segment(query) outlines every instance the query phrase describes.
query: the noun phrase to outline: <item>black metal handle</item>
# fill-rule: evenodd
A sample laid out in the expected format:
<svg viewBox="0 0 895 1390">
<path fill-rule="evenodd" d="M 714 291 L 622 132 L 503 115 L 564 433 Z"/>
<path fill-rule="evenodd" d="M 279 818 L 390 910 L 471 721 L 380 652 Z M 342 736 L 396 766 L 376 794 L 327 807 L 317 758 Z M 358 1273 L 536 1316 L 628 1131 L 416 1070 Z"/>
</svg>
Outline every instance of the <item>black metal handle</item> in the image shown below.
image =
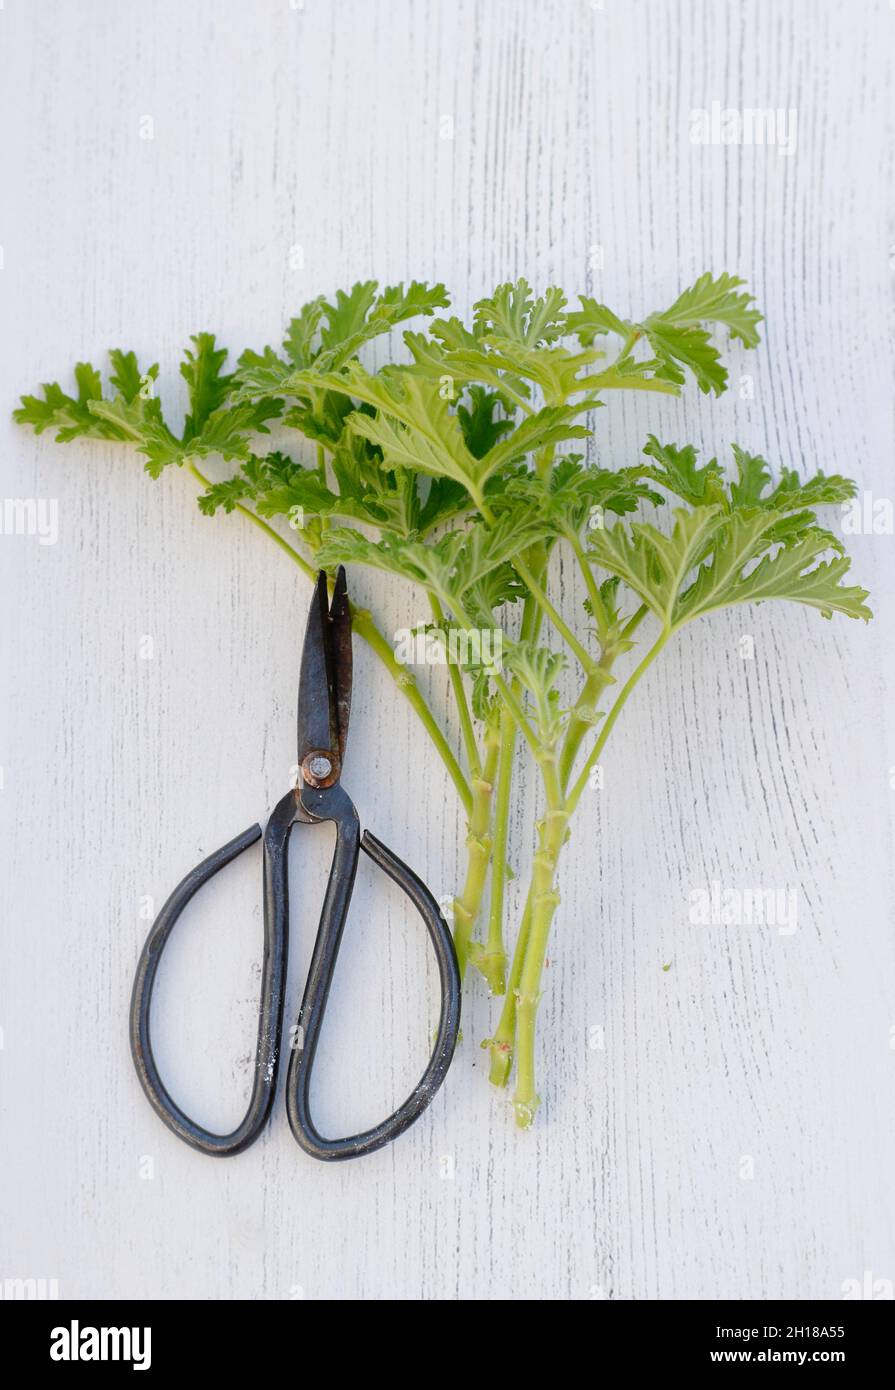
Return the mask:
<svg viewBox="0 0 895 1390">
<path fill-rule="evenodd" d="M 461 982 L 452 936 L 431 892 L 410 869 L 368 831 L 360 839 L 357 813 L 346 793 L 337 786 L 314 793 L 305 788 L 301 802 L 314 819 L 334 822 L 337 833 L 336 847 L 300 1014 L 298 1030 L 286 1080 L 288 1118 L 294 1137 L 307 1154 L 327 1162 L 359 1157 L 379 1149 L 403 1133 L 423 1112 L 445 1079 L 459 1035 Z M 359 847 L 404 891 L 422 915 L 438 962 L 441 990 L 441 1006 L 436 1042 L 428 1064 L 419 1082 L 403 1104 L 382 1123 L 357 1135 L 333 1140 L 322 1137 L 311 1118 L 309 1094 L 316 1051 L 354 884 Z"/>
<path fill-rule="evenodd" d="M 304 1151 L 321 1160 L 344 1160 L 373 1152 L 404 1132 L 429 1104 L 444 1080 L 456 1046 L 460 1017 L 460 976 L 451 934 L 429 890 L 404 863 L 367 831 L 361 839 L 357 811 L 339 785 L 324 790 L 304 789 L 300 803 L 294 790 L 281 800 L 264 829 L 264 951 L 255 1074 L 249 1106 L 238 1128 L 223 1136 L 201 1127 L 176 1104 L 163 1083 L 153 1053 L 150 1028 L 152 995 L 162 954 L 179 917 L 196 892 L 216 874 L 262 836 L 261 826 L 254 825 L 204 860 L 186 876 L 168 898 L 146 938 L 137 967 L 130 1009 L 130 1042 L 137 1075 L 150 1104 L 169 1129 L 192 1147 L 211 1156 L 230 1157 L 251 1146 L 268 1121 L 276 1093 L 288 958 L 289 891 L 287 853 L 289 835 L 295 820 L 332 821 L 337 829 L 336 846 L 292 1050 L 287 1079 L 287 1108 L 291 1130 Z M 310 1116 L 309 1091 L 315 1054 L 353 890 L 360 848 L 404 890 L 422 915 L 436 955 L 441 983 L 441 1008 L 435 1047 L 420 1082 L 401 1106 L 379 1126 L 354 1136 L 330 1141 L 319 1134 Z"/>
<path fill-rule="evenodd" d="M 246 1149 L 254 1142 L 267 1122 L 276 1092 L 288 954 L 288 908 L 286 854 L 289 831 L 295 817 L 295 793 L 290 793 L 276 808 L 264 832 L 264 952 L 254 1081 L 248 1109 L 239 1126 L 227 1135 L 216 1134 L 197 1124 L 176 1104 L 163 1083 L 153 1053 L 150 1028 L 150 1014 L 153 991 L 162 954 L 179 917 L 196 892 L 219 871 L 262 837 L 260 825 L 252 826 L 204 860 L 186 876 L 168 898 L 151 929 L 142 950 L 135 977 L 130 1010 L 130 1042 L 137 1075 L 150 1104 L 169 1129 L 195 1149 L 212 1156 L 229 1157 Z"/>
</svg>

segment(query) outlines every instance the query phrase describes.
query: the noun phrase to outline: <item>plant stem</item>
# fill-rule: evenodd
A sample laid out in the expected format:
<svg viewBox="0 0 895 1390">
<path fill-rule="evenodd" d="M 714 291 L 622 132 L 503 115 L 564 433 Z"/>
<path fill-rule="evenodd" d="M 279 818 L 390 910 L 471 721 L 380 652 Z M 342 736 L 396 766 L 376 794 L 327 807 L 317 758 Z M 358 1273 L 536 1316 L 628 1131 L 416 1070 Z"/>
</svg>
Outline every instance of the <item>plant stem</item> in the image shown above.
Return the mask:
<svg viewBox="0 0 895 1390">
<path fill-rule="evenodd" d="M 475 776 L 481 774 L 481 764 L 477 741 L 464 686 L 462 672 L 457 663 L 448 657 L 448 673 L 459 715 L 464 746 L 471 775 Z M 430 606 L 436 625 L 442 629 L 445 625 L 445 618 L 440 602 L 434 594 L 429 593 Z"/>
<path fill-rule="evenodd" d="M 426 729 L 452 780 L 468 815 L 472 812 L 473 793 L 458 761 L 420 691 L 415 677 L 405 666 L 398 662 L 390 644 L 376 626 L 370 611 L 352 606 L 352 627 L 369 645 L 389 672 L 398 687 L 411 704 Z"/>
<path fill-rule="evenodd" d="M 517 1063 L 517 1084 L 514 1100 L 517 1122 L 522 1128 L 530 1126 L 539 1102 L 535 1085 L 535 1024 L 540 995 L 540 985 L 551 921 L 560 897 L 554 888 L 556 871 L 569 820 L 587 782 L 589 771 L 602 751 L 628 697 L 669 639 L 670 632 L 664 629 L 620 691 L 583 770 L 571 793 L 563 798 L 562 762 L 568 757 L 568 741 L 564 747 L 558 769 L 552 757 L 541 758 L 548 810 L 539 828 L 539 847 L 533 864 L 531 884 L 511 967 L 506 998 L 496 1032 L 488 1044 L 491 1052 L 490 1080 L 497 1086 L 506 1086 L 515 1056 Z M 633 631 L 642 619 L 645 610 L 638 610 L 625 628 Z"/>
<path fill-rule="evenodd" d="M 509 708 L 518 729 L 523 735 L 533 753 L 537 755 L 540 747 L 536 733 L 526 716 L 518 694 L 518 684 L 508 685 L 502 676 L 494 675 L 494 682 L 505 703 Z"/>
<path fill-rule="evenodd" d="M 497 1028 L 492 1038 L 483 1041 L 482 1046 L 491 1049 L 490 1079 L 494 1085 L 506 1086 L 512 1064 L 516 1021 L 516 996 L 530 923 L 530 895 L 523 914 L 513 956 L 509 980 L 505 989 L 505 998 Z M 535 603 L 530 593 L 524 598 L 519 640 L 536 642 L 544 613 Z M 501 750 L 501 766 L 512 766 L 515 755 L 517 726 L 512 722 L 508 738 Z M 549 558 L 545 546 L 541 543 L 532 562 L 539 575 L 543 573 Z M 493 918 L 493 896 L 498 872 L 496 855 L 492 883 L 492 922 Z M 499 888 L 502 899 L 504 891 L 506 867 L 504 862 Z M 514 683 L 514 691 L 519 692 L 519 681 Z"/>
<path fill-rule="evenodd" d="M 537 735 L 528 720 L 518 694 L 519 690 L 518 682 L 513 682 L 511 687 L 499 672 L 495 670 L 492 675 L 495 686 L 500 693 L 506 705 L 510 708 L 517 727 L 522 733 L 535 755 L 539 749 Z M 471 630 L 474 625 L 460 603 L 456 601 L 453 606 L 455 619 Z"/>
<path fill-rule="evenodd" d="M 534 858 L 531 883 L 531 923 L 517 993 L 517 1082 L 513 1100 L 517 1123 L 522 1129 L 531 1125 L 539 1102 L 535 1084 L 535 1024 L 541 992 L 541 979 L 550 927 L 559 898 L 555 885 L 556 868 L 566 833 L 569 812 L 563 801 L 555 751 L 543 753 L 540 761 L 546 796 L 546 812 L 539 828 L 539 846 Z"/>
<path fill-rule="evenodd" d="M 240 503 L 235 503 L 235 509 L 252 522 L 274 541 L 292 560 L 309 579 L 316 580 L 316 571 L 278 532 L 248 507 Z M 211 486 L 211 482 L 198 468 L 192 460 L 187 459 L 187 467 L 190 472 L 204 488 Z"/>
<path fill-rule="evenodd" d="M 517 996 L 531 925 L 532 895 L 529 891 L 513 955 L 504 1002 L 498 1024 L 493 1036 L 481 1045 L 490 1049 L 491 1058 L 489 1078 L 492 1084 L 503 1088 L 507 1085 L 513 1062 L 516 1031 Z"/>
<path fill-rule="evenodd" d="M 501 714 L 498 774 L 493 833 L 491 887 L 487 943 L 484 951 L 476 954 L 475 963 L 488 982 L 494 995 L 505 994 L 507 957 L 503 937 L 503 922 L 506 878 L 510 801 L 516 730 L 511 713 L 505 709 Z"/>
<path fill-rule="evenodd" d="M 499 752 L 499 732 L 495 725 L 487 730 L 485 759 L 481 775 L 472 779 L 472 803 L 466 843 L 468 852 L 467 873 L 462 895 L 454 900 L 454 940 L 462 979 L 470 957 L 473 930 L 479 913 L 491 858 L 492 844 L 490 832 L 493 783 Z"/>
<path fill-rule="evenodd" d="M 587 676 L 577 700 L 571 712 L 560 757 L 559 772 L 561 786 L 565 789 L 580 746 L 587 732 L 597 722 L 597 705 L 604 689 L 612 682 L 611 667 L 616 654 L 608 649 L 601 658 L 596 669 Z"/>
<path fill-rule="evenodd" d="M 579 563 L 586 585 L 600 639 L 604 642 L 609 630 L 609 621 L 600 591 L 579 536 L 573 528 L 569 528 L 566 535 Z"/>
<path fill-rule="evenodd" d="M 517 557 L 513 561 L 514 567 L 539 606 L 575 654 L 584 671 L 589 674 L 596 666 L 596 660 L 582 645 L 564 620 L 524 561 Z"/>
</svg>

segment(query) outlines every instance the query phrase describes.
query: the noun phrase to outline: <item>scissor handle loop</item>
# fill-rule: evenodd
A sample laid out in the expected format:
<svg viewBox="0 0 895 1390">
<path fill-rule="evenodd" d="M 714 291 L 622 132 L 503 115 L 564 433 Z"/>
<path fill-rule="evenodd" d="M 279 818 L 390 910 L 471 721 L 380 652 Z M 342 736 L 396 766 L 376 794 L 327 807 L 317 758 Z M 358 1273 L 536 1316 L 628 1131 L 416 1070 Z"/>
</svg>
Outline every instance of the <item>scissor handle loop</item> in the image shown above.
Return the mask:
<svg viewBox="0 0 895 1390">
<path fill-rule="evenodd" d="M 314 792 L 304 789 L 301 803 L 313 819 L 334 822 L 337 834 L 333 861 L 299 1018 L 298 1045 L 291 1054 L 286 1083 L 288 1120 L 294 1136 L 304 1152 L 323 1161 L 339 1161 L 370 1154 L 401 1135 L 423 1112 L 445 1079 L 459 1036 L 461 983 L 456 954 L 450 931 L 432 894 L 413 871 L 368 831 L 360 838 L 357 812 L 341 785 Z M 406 893 L 423 918 L 438 963 L 441 992 L 440 1013 L 435 1043 L 428 1063 L 417 1085 L 399 1108 L 376 1127 L 345 1138 L 329 1139 L 322 1136 L 311 1118 L 309 1093 L 317 1046 L 355 880 L 359 847 Z"/>
<path fill-rule="evenodd" d="M 361 838 L 357 813 L 348 795 L 338 785 L 324 789 L 288 793 L 274 810 L 263 833 L 264 869 L 264 953 L 254 1080 L 248 1108 L 238 1128 L 223 1136 L 198 1125 L 176 1104 L 161 1079 L 151 1044 L 150 1015 L 154 986 L 163 951 L 183 910 L 204 883 L 262 837 L 260 825 L 252 826 L 201 862 L 181 881 L 164 904 L 145 941 L 135 975 L 130 1012 L 130 1042 L 139 1082 L 155 1112 L 173 1133 L 200 1152 L 217 1157 L 233 1156 L 249 1147 L 264 1129 L 274 1102 L 279 1065 L 288 957 L 289 890 L 287 853 L 289 834 L 296 819 L 334 822 L 337 832 L 336 845 L 287 1075 L 287 1109 L 291 1131 L 304 1151 L 320 1160 L 342 1160 L 369 1154 L 403 1133 L 429 1104 L 445 1078 L 458 1039 L 460 1015 L 460 976 L 452 938 L 436 902 L 420 878 L 368 831 Z M 332 1140 L 321 1136 L 310 1115 L 309 1093 L 316 1050 L 354 885 L 360 847 L 409 896 L 423 918 L 437 959 L 441 988 L 441 1005 L 436 1041 L 428 1064 L 414 1090 L 397 1110 L 378 1126 L 353 1136 Z"/>
<path fill-rule="evenodd" d="M 279 875 L 276 855 L 269 868 L 269 856 L 265 846 L 264 955 L 255 1068 L 251 1097 L 243 1121 L 226 1136 L 209 1131 L 187 1116 L 170 1095 L 161 1078 L 152 1048 L 150 1018 L 152 998 L 160 960 L 177 920 L 197 891 L 225 866 L 258 841 L 263 832 L 257 823 L 202 861 L 179 883 L 163 906 L 144 943 L 136 971 L 130 1009 L 130 1038 L 132 1055 L 139 1080 L 152 1107 L 170 1130 L 192 1147 L 208 1155 L 220 1157 L 233 1156 L 250 1146 L 261 1132 L 269 1116 L 275 1095 L 286 976 L 288 941 L 282 912 L 267 910 L 271 893 L 277 894 Z"/>
</svg>

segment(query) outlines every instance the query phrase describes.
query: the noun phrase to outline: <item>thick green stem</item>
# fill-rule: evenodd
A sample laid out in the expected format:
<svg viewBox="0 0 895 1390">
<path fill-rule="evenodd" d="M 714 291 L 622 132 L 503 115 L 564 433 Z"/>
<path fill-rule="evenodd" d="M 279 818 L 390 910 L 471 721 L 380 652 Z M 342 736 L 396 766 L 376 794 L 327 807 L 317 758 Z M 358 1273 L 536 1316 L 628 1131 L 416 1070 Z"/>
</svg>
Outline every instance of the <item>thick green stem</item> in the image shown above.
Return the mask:
<svg viewBox="0 0 895 1390">
<path fill-rule="evenodd" d="M 497 790 L 494 815 L 491 884 L 487 943 L 484 949 L 475 953 L 475 963 L 488 982 L 493 994 L 501 995 L 505 994 L 507 957 L 503 937 L 503 923 L 507 861 L 510 800 L 515 743 L 515 725 L 509 710 L 504 710 L 501 716 Z"/>
<path fill-rule="evenodd" d="M 483 1041 L 482 1047 L 491 1049 L 490 1078 L 493 1084 L 505 1087 L 512 1066 L 515 1031 L 516 995 L 530 923 L 530 899 L 526 904 L 514 950 L 503 1006 L 497 1028 L 492 1038 Z M 522 641 L 536 641 L 543 617 L 543 613 L 530 594 L 524 598 L 520 635 Z M 531 564 L 540 577 L 546 568 L 548 557 L 546 547 L 542 544 L 536 548 Z M 501 759 L 505 755 L 507 765 L 511 766 L 515 756 L 517 728 L 513 722 L 506 748 L 501 750 Z"/>
<path fill-rule="evenodd" d="M 464 685 L 462 672 L 458 664 L 448 658 L 448 675 L 454 695 L 460 721 L 463 741 L 470 773 L 473 777 L 481 773 L 481 765 L 477 741 Z M 445 626 L 445 617 L 440 603 L 436 596 L 429 593 L 430 605 L 435 624 L 442 630 Z"/>
<path fill-rule="evenodd" d="M 497 1027 L 492 1037 L 483 1041 L 482 1047 L 490 1050 L 490 1079 L 493 1084 L 503 1087 L 507 1085 L 513 1061 L 516 1024 L 517 994 L 531 922 L 531 895 L 529 891 L 513 953 L 504 1001 Z M 523 602 L 523 610 L 519 640 L 537 642 L 544 615 L 531 594 L 527 594 Z M 549 559 L 547 547 L 542 542 L 530 552 L 532 568 L 539 580 L 544 576 Z M 509 756 L 511 760 L 515 753 L 516 731 L 514 726 Z"/>
<path fill-rule="evenodd" d="M 575 759 L 586 734 L 596 724 L 598 717 L 597 705 L 604 689 L 612 682 L 611 665 L 615 658 L 613 652 L 607 651 L 600 660 L 597 667 L 586 679 L 571 713 L 560 757 L 559 774 L 561 787 L 566 788 Z"/>
<path fill-rule="evenodd" d="M 517 1081 L 513 1100 L 517 1123 L 522 1129 L 530 1126 L 539 1103 L 535 1082 L 535 1031 L 537 1012 L 541 994 L 541 979 L 551 922 L 560 897 L 555 887 L 556 869 L 566 833 L 569 813 L 563 801 L 555 752 L 551 751 L 542 756 L 541 766 L 546 796 L 546 812 L 539 828 L 539 846 L 534 858 L 531 883 L 531 923 L 517 993 Z"/>
<path fill-rule="evenodd" d="M 517 995 L 530 931 L 532 898 L 529 891 L 512 959 L 505 997 L 497 1027 L 492 1037 L 481 1044 L 490 1050 L 490 1080 L 495 1086 L 503 1087 L 507 1085 L 513 1062 L 516 1026 Z"/>
<path fill-rule="evenodd" d="M 499 730 L 490 727 L 486 737 L 486 751 L 482 774 L 472 779 L 472 802 L 466 843 L 468 854 L 466 879 L 462 895 L 454 900 L 454 940 L 462 978 L 470 957 L 473 930 L 478 916 L 485 887 L 492 849 L 491 828 L 491 811 L 494 778 L 499 752 Z"/>
</svg>

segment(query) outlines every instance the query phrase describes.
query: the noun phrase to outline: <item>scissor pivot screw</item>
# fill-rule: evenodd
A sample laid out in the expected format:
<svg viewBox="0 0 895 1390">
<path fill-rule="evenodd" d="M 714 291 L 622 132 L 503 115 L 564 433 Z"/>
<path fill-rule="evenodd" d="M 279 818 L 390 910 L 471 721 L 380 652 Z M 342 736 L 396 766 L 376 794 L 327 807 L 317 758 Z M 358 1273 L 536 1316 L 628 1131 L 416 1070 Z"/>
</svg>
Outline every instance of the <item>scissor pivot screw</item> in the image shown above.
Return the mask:
<svg viewBox="0 0 895 1390">
<path fill-rule="evenodd" d="M 323 752 L 310 753 L 305 759 L 302 765 L 303 778 L 313 786 L 325 785 L 333 779 L 334 769 L 333 759 Z"/>
</svg>

